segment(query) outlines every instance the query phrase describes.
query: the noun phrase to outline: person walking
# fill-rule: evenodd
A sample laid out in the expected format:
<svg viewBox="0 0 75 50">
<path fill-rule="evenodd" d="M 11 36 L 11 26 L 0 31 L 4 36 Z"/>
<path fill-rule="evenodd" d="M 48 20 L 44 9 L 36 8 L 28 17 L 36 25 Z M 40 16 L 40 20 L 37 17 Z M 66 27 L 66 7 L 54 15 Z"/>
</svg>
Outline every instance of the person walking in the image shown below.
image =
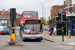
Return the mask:
<svg viewBox="0 0 75 50">
<path fill-rule="evenodd" d="M 69 26 L 68 31 L 68 35 L 70 39 L 71 32 L 71 28 Z"/>
<path fill-rule="evenodd" d="M 50 30 L 51 28 L 49 26 L 49 36 L 50 34 Z"/>
<path fill-rule="evenodd" d="M 52 35 L 52 27 L 50 27 L 49 30 L 49 35 Z"/>
<path fill-rule="evenodd" d="M 52 25 L 52 35 L 53 33 L 54 27 Z"/>
<path fill-rule="evenodd" d="M 57 35 L 56 30 L 56 26 L 54 26 L 54 30 L 53 31 L 54 35 Z"/>
</svg>

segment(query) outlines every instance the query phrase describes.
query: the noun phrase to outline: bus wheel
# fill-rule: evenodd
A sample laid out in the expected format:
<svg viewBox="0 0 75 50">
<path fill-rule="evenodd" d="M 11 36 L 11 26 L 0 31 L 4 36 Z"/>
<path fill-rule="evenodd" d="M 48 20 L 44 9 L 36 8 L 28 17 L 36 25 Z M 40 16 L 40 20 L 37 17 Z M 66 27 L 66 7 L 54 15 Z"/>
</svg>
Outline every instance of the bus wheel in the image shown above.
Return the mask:
<svg viewBox="0 0 75 50">
<path fill-rule="evenodd" d="M 38 42 L 41 42 L 41 40 L 38 40 Z"/>
<path fill-rule="evenodd" d="M 25 42 L 25 40 L 21 40 L 24 42 Z"/>
</svg>

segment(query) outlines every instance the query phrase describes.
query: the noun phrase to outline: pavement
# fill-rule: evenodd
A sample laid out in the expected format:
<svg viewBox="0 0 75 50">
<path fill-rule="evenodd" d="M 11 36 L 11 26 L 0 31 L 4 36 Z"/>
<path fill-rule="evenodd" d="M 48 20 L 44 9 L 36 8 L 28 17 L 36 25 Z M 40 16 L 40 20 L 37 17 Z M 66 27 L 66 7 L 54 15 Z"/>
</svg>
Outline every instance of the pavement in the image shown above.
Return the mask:
<svg viewBox="0 0 75 50">
<path fill-rule="evenodd" d="M 64 45 L 75 46 L 75 36 L 71 36 L 70 39 L 68 36 L 64 36 L 64 42 L 62 42 L 62 36 L 60 35 L 61 36 L 56 35 L 58 36 L 52 35 L 51 37 L 48 32 L 49 31 L 45 31 L 44 30 L 43 35 L 44 40 L 45 40 L 58 44 Z"/>
</svg>

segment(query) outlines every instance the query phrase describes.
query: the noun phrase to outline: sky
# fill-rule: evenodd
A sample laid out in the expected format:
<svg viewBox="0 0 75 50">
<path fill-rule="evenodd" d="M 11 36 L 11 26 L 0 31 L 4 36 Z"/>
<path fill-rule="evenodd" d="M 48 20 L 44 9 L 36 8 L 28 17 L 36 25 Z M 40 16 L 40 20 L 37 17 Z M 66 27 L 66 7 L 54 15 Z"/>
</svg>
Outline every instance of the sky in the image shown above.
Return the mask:
<svg viewBox="0 0 75 50">
<path fill-rule="evenodd" d="M 50 10 L 53 5 L 60 5 L 64 4 L 64 2 L 63 4 L 64 0 L 0 0 L 0 10 L 1 12 L 4 8 L 6 12 L 7 11 L 11 8 L 16 8 L 16 12 L 20 14 L 22 14 L 23 11 L 27 10 L 31 10 L 38 11 L 39 15 L 39 18 L 42 17 L 42 2 L 43 4 L 43 8 L 46 8 L 44 9 L 43 10 L 44 14 L 44 18 L 45 18 L 45 16 L 47 21 L 50 15 L 51 17 Z M 73 5 L 75 2 L 75 0 L 72 0 Z"/>
</svg>

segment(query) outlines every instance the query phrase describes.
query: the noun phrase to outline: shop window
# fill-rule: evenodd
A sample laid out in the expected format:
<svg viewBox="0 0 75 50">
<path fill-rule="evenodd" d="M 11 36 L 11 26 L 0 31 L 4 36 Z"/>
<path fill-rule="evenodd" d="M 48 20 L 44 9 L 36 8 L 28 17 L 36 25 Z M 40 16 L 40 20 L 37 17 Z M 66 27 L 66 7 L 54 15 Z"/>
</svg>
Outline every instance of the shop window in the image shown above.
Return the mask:
<svg viewBox="0 0 75 50">
<path fill-rule="evenodd" d="M 75 22 L 75 18 L 74 19 L 73 17 L 72 22 Z"/>
</svg>

